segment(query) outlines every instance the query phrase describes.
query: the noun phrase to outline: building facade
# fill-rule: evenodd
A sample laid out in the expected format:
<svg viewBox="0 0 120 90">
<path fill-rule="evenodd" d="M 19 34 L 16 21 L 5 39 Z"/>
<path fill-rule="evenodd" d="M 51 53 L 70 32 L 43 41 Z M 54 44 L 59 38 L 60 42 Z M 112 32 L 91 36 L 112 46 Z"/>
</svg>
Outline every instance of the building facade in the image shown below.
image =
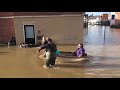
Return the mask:
<svg viewBox="0 0 120 90">
<path fill-rule="evenodd" d="M 19 43 L 24 42 L 28 44 L 35 44 L 39 43 L 42 35 L 44 35 L 52 38 L 55 42 L 55 43 L 60 44 L 75 44 L 82 43 L 83 41 L 83 27 L 84 22 L 83 17 L 84 19 L 84 13 L 82 12 L 0 12 L 0 32 L 1 30 L 0 37 L 0 43 L 7 43 L 9 39 L 13 36 L 17 39 L 16 40 L 17 44 L 21 44 Z"/>
<path fill-rule="evenodd" d="M 101 17 L 99 16 L 89 16 L 89 24 L 96 25 L 102 24 L 101 23 Z"/>
<path fill-rule="evenodd" d="M 15 36 L 14 22 L 14 17 L 13 19 L 14 13 L 12 12 L 0 12 L 0 43 L 5 43 L 12 37 L 10 36 Z"/>
<path fill-rule="evenodd" d="M 110 25 L 109 16 L 109 14 L 102 14 L 101 17 L 101 25 L 106 25 L 104 26 L 109 25 Z"/>
<path fill-rule="evenodd" d="M 120 12 L 111 12 L 110 17 L 110 26 L 116 27 L 120 27 Z"/>
<path fill-rule="evenodd" d="M 118 25 L 116 26 L 120 25 L 120 12 L 115 12 L 115 25 Z"/>
</svg>

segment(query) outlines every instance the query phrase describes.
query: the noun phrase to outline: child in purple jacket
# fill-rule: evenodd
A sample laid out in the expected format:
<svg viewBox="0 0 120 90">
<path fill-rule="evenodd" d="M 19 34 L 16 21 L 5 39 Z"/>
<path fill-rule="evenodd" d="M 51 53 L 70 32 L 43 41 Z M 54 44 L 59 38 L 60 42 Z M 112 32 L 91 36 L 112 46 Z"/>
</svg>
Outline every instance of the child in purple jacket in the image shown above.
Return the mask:
<svg viewBox="0 0 120 90">
<path fill-rule="evenodd" d="M 84 50 L 83 44 L 78 44 L 78 46 L 76 52 L 75 51 L 74 56 L 80 57 L 84 56 L 88 56 L 87 55 L 85 52 L 85 48 Z"/>
</svg>

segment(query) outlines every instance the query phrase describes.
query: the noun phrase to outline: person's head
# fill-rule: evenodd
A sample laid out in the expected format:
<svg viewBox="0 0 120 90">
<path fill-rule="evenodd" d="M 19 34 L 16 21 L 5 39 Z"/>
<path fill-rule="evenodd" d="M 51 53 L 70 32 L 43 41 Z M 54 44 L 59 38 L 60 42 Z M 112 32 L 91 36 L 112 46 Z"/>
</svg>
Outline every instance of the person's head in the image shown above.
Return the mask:
<svg viewBox="0 0 120 90">
<path fill-rule="evenodd" d="M 80 47 L 83 48 L 83 44 L 80 44 Z"/>
<path fill-rule="evenodd" d="M 83 44 L 78 44 L 78 48 L 83 48 Z"/>
<path fill-rule="evenodd" d="M 52 39 L 50 38 L 48 38 L 48 42 L 51 42 L 52 44 Z"/>
<path fill-rule="evenodd" d="M 80 44 L 79 43 L 77 48 L 80 48 Z"/>
</svg>

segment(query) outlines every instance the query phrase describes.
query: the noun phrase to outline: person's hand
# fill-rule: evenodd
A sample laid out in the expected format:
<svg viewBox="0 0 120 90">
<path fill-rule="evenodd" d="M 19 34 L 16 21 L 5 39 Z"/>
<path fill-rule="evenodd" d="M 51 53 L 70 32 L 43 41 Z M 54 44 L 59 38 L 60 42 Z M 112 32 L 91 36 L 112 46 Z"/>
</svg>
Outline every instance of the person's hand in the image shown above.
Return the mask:
<svg viewBox="0 0 120 90">
<path fill-rule="evenodd" d="M 37 51 L 40 52 L 40 49 Z"/>
<path fill-rule="evenodd" d="M 38 51 L 40 52 L 41 50 L 41 46 Z"/>
</svg>

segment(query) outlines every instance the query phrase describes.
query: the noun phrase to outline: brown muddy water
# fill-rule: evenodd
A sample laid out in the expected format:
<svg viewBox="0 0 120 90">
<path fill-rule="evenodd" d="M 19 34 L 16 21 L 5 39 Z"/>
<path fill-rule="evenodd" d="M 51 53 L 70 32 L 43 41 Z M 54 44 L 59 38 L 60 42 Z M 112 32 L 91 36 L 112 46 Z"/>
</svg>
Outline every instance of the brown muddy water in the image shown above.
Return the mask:
<svg viewBox="0 0 120 90">
<path fill-rule="evenodd" d="M 84 43 L 87 54 L 91 56 L 92 57 L 88 60 L 79 62 L 71 63 L 59 63 L 59 57 L 56 62 L 56 67 L 60 67 L 59 68 L 53 69 L 44 69 L 43 66 L 45 63 L 45 62 L 42 58 L 41 60 L 38 56 L 43 53 L 38 53 L 37 50 L 39 49 L 35 48 L 20 48 L 16 46 L 14 47 L 0 47 L 0 78 L 120 78 L 120 29 L 112 29 L 108 27 L 94 26 L 89 26 L 88 28 L 84 29 Z M 58 46 L 59 51 L 60 50 L 67 51 L 74 51 L 76 48 L 76 46 L 70 45 L 68 46 Z"/>
</svg>

